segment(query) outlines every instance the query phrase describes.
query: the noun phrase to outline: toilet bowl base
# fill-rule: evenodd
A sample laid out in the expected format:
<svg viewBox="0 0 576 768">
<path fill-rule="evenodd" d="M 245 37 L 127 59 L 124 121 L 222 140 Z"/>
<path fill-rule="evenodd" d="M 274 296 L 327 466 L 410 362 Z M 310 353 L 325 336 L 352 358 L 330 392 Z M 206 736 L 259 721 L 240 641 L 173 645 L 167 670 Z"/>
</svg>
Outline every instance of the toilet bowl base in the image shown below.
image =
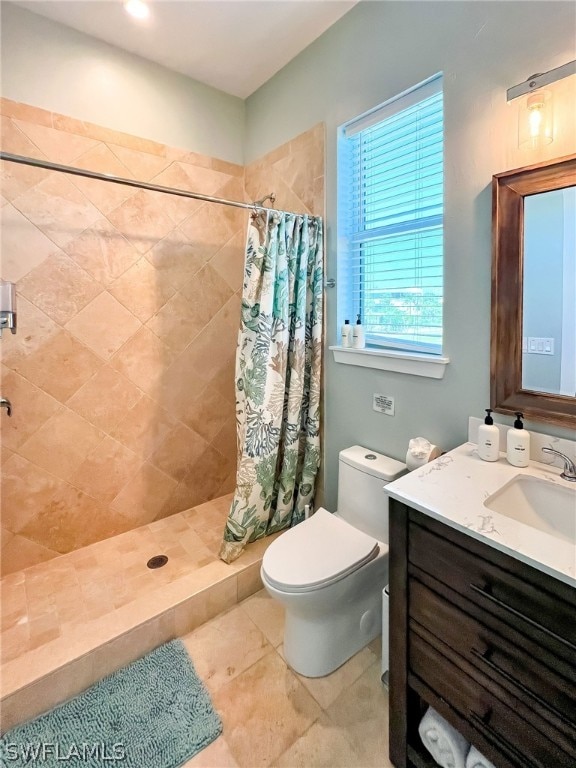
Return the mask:
<svg viewBox="0 0 576 768">
<path fill-rule="evenodd" d="M 262 574 L 264 586 L 271 596 L 283 604 L 286 610 L 284 636 L 284 659 L 294 671 L 306 677 L 323 677 L 333 672 L 380 634 L 382 629 L 382 590 L 388 580 L 388 557 L 387 552 L 340 581 L 309 593 L 284 593 L 267 583 L 266 576 Z"/>
<path fill-rule="evenodd" d="M 286 620 L 284 640 L 284 656 L 286 661 L 294 671 L 306 677 L 323 677 L 333 672 L 380 634 L 381 630 L 381 602 L 376 604 L 359 606 L 359 610 L 354 612 L 354 616 L 348 615 L 345 621 L 337 621 L 321 624 L 299 616 L 287 615 Z"/>
</svg>

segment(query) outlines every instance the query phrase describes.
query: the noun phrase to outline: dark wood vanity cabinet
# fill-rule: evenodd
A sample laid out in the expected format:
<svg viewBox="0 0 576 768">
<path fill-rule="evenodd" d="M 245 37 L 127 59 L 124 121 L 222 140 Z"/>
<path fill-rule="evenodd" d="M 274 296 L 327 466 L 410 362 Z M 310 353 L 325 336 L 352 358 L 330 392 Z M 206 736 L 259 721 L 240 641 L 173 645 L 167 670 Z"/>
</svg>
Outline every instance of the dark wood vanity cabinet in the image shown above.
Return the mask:
<svg viewBox="0 0 576 768">
<path fill-rule="evenodd" d="M 430 704 L 498 768 L 576 768 L 576 589 L 395 500 L 390 498 L 390 759 L 396 768 L 431 768 L 436 765 L 422 745 L 416 728 Z"/>
</svg>

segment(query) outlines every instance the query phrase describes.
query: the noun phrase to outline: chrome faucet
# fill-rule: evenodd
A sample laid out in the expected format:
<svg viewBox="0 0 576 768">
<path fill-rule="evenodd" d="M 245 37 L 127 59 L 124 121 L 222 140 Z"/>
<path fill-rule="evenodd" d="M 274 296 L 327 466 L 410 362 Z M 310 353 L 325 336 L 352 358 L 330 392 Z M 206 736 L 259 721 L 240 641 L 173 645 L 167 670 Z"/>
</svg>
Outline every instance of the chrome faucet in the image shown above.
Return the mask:
<svg viewBox="0 0 576 768">
<path fill-rule="evenodd" d="M 12 406 L 10 400 L 9 400 L 5 398 L 0 398 L 0 408 L 6 408 L 7 410 L 7 415 L 10 417 L 12 414 Z"/>
<path fill-rule="evenodd" d="M 542 447 L 542 452 L 557 456 L 564 461 L 564 469 L 560 476 L 562 478 L 568 481 L 576 482 L 576 466 L 573 460 L 561 452 L 549 447 Z"/>
</svg>

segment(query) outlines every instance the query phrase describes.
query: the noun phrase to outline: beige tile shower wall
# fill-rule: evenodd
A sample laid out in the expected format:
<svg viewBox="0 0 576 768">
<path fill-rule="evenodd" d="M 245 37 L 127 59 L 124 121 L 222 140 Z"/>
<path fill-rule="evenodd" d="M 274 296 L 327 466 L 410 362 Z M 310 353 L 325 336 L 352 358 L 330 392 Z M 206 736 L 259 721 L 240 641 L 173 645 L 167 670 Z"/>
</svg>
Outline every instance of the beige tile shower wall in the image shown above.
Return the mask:
<svg viewBox="0 0 576 768">
<path fill-rule="evenodd" d="M 19 334 L 4 334 L 0 347 L 3 359 L 1 395 L 11 398 L 15 412 L 10 420 L 2 411 L 2 571 L 8 573 L 188 508 L 233 490 L 236 446 L 233 379 L 247 215 L 244 211 L 1 163 L 2 278 L 17 282 Z M 318 125 L 248 166 L 244 168 L 3 99 L 1 101 L 3 150 L 102 172 L 237 199 L 257 199 L 274 190 L 278 208 L 324 216 L 324 125 Z"/>
<path fill-rule="evenodd" d="M 14 403 L 11 420 L 2 411 L 2 561 L 4 573 L 17 570 L 199 504 L 233 490 L 235 465 L 234 359 L 237 335 L 247 212 L 17 165 L 2 163 L 2 278 L 18 283 L 18 334 L 5 333 L 0 343 L 2 358 L 2 394 Z M 2 99 L 2 148 L 9 152 L 229 198 L 244 199 L 244 168 Z"/>
<path fill-rule="evenodd" d="M 275 192 L 276 198 L 274 205 L 277 208 L 302 213 L 307 213 L 324 217 L 325 213 L 325 125 L 321 123 L 270 152 L 258 160 L 246 166 L 245 171 L 246 194 L 249 200 L 256 200 L 271 192 Z"/>
<path fill-rule="evenodd" d="M 325 219 L 325 125 L 321 123 L 272 151 L 258 160 L 246 166 L 245 171 L 246 192 L 249 199 L 256 200 L 273 191 L 276 195 L 275 206 L 281 209 L 321 216 Z M 322 463 L 317 483 L 315 505 L 320 507 L 324 502 L 324 464 Z M 325 388 L 323 383 L 321 389 L 321 411 L 324 412 L 323 401 Z M 321 419 L 321 441 L 322 447 L 324 440 L 323 421 Z"/>
</svg>

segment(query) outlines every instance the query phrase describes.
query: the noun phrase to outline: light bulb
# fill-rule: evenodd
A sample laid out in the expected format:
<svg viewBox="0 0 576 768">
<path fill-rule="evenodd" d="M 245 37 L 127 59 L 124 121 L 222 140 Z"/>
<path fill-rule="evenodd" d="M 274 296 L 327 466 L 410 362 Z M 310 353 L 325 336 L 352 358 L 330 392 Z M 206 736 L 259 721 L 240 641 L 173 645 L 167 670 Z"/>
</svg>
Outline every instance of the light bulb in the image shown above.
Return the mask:
<svg viewBox="0 0 576 768">
<path fill-rule="evenodd" d="M 518 116 L 518 128 L 519 146 L 537 149 L 553 141 L 553 121 L 551 92 L 544 90 L 540 90 L 532 93 L 520 104 Z"/>
<path fill-rule="evenodd" d="M 530 135 L 533 137 L 537 137 L 539 134 L 542 121 L 542 115 L 540 106 L 537 106 L 530 109 L 529 117 Z"/>
<path fill-rule="evenodd" d="M 142 20 L 148 18 L 150 12 L 147 4 L 142 0 L 127 0 L 124 4 L 125 11 L 135 18 Z"/>
</svg>

